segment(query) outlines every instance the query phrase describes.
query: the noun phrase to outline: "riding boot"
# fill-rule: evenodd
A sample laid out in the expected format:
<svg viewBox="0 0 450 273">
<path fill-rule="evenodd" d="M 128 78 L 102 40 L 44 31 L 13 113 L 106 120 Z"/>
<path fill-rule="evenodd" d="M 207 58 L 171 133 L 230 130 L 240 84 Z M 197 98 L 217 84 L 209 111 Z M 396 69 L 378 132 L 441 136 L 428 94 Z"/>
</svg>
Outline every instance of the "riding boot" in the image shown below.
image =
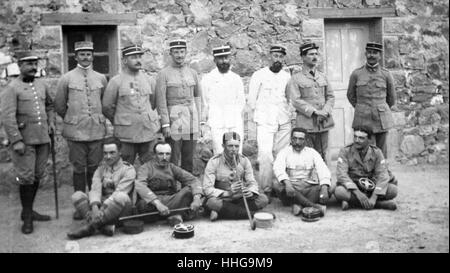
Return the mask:
<svg viewBox="0 0 450 273">
<path fill-rule="evenodd" d="M 33 203 L 33 196 L 34 192 L 33 185 L 20 185 L 19 187 L 20 197 L 22 205 L 23 224 L 21 229 L 23 234 L 29 234 L 33 232 L 33 209 L 32 211 Z"/>
<path fill-rule="evenodd" d="M 87 185 L 89 192 L 91 189 L 93 176 L 97 167 L 90 167 L 86 170 L 88 170 L 87 175 Z"/>
<path fill-rule="evenodd" d="M 34 221 L 47 221 L 51 220 L 51 217 L 47 215 L 43 215 L 33 210 L 32 213 L 32 217 Z M 33 186 L 33 195 L 32 202 L 34 205 L 34 202 L 39 186 L 40 181 L 36 178 L 34 183 Z M 21 216 L 22 222 L 24 219 L 23 212 L 22 210 Z"/>
<path fill-rule="evenodd" d="M 82 192 L 86 192 L 86 173 L 84 172 L 80 173 L 73 173 L 73 180 L 74 192 L 80 191 Z"/>
</svg>

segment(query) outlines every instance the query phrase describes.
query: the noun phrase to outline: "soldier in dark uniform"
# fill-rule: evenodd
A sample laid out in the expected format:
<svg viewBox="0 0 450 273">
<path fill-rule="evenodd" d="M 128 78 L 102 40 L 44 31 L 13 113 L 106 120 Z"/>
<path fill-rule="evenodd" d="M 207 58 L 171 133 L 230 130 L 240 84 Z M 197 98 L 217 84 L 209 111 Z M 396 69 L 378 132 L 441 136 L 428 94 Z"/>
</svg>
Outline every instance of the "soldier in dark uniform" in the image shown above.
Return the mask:
<svg viewBox="0 0 450 273">
<path fill-rule="evenodd" d="M 367 63 L 363 66 L 353 71 L 350 77 L 348 86 L 347 97 L 349 101 L 355 109 L 353 124 L 352 126 L 368 126 L 372 128 L 374 135 L 376 146 L 380 148 L 383 152 L 384 157 L 387 158 L 387 144 L 386 142 L 388 130 L 393 127 L 393 119 L 391 109 L 396 104 L 396 96 L 393 78 L 389 71 L 381 67 L 380 62 L 382 55 L 382 44 L 371 42 L 366 44 L 366 55 Z"/>
<path fill-rule="evenodd" d="M 49 133 L 55 133 L 55 118 L 53 110 L 53 104 L 48 87 L 43 80 L 35 79 L 35 75 L 37 71 L 38 58 L 32 51 L 21 51 L 16 53 L 20 70 L 20 76 L 11 81 L 3 93 L 1 103 L 3 124 L 9 140 L 11 144 L 11 156 L 16 176 L 16 180 L 19 184 L 20 197 L 22 205 L 22 210 L 21 217 L 23 221 L 22 232 L 28 234 L 33 232 L 33 221 L 48 221 L 51 217 L 33 211 L 33 205 L 40 181 L 45 176 L 45 169 L 50 149 L 49 145 L 50 141 Z"/>
<path fill-rule="evenodd" d="M 156 92 L 156 100 L 159 114 L 161 115 L 162 132 L 167 141 L 172 147 L 172 153 L 171 162 L 178 165 L 181 158 L 181 168 L 192 173 L 193 167 L 193 156 L 201 128 L 205 123 L 202 119 L 202 94 L 197 73 L 196 71 L 190 68 L 185 64 L 186 52 L 186 41 L 178 39 L 169 42 L 170 54 L 172 58 L 172 63 L 167 67 L 160 71 L 157 77 Z"/>
<path fill-rule="evenodd" d="M 145 72 L 141 71 L 143 50 L 139 45 L 131 45 L 122 49 L 122 55 L 124 64 L 124 68 L 122 72 L 114 77 L 109 82 L 102 101 L 104 115 L 111 121 L 114 126 L 114 136 L 119 139 L 122 143 L 121 153 L 124 160 L 132 164 L 135 162 L 136 155 L 139 155 L 140 162 L 143 163 L 149 160 L 151 156 L 150 151 L 152 142 L 156 140 L 160 125 L 158 114 L 156 110 L 155 91 L 155 81 L 153 77 L 148 76 Z"/>
<path fill-rule="evenodd" d="M 249 209 L 252 213 L 265 207 L 268 203 L 268 197 L 263 193 L 259 191 L 259 187 L 254 177 L 252 166 L 248 158 L 238 153 L 240 144 L 240 136 L 235 132 L 228 132 L 223 135 L 223 153 L 217 155 L 213 157 L 208 161 L 203 179 L 203 190 L 207 198 L 206 207 L 211 210 L 210 220 L 214 221 L 219 218 L 226 219 L 245 219 L 248 217 L 244 203 L 243 196 L 247 197 Z"/>
<path fill-rule="evenodd" d="M 62 135 L 66 138 L 69 148 L 69 159 L 73 166 L 73 180 L 74 192 L 79 191 L 86 192 L 86 183 L 89 190 L 91 189 L 92 177 L 99 164 L 102 159 L 102 141 L 106 134 L 106 120 L 102 113 L 101 98 L 106 87 L 107 81 L 105 76 L 93 70 L 92 66 L 93 58 L 93 43 L 87 41 L 75 42 L 74 48 L 75 50 L 75 60 L 78 62 L 76 67 L 61 77 L 57 86 L 57 91 L 55 99 L 55 110 L 61 116 L 64 121 Z M 81 217 L 75 213 L 73 219 L 80 219 Z"/>
<path fill-rule="evenodd" d="M 369 140 L 372 134 L 370 127 L 360 126 L 354 128 L 354 143 L 343 148 L 340 152 L 337 164 L 337 186 L 335 190 L 335 195 L 337 200 L 342 202 L 342 209 L 347 210 L 349 206 L 356 207 L 362 207 L 366 209 L 378 208 L 383 209 L 395 210 L 397 207 L 393 200 L 397 195 L 397 182 L 395 178 L 388 173 L 386 161 L 381 150 L 374 145 L 369 144 Z"/>
<path fill-rule="evenodd" d="M 297 113 L 296 126 L 308 129 L 307 140 L 308 145 L 313 148 L 321 154 L 322 158 L 326 161 L 326 153 L 328 146 L 328 138 L 329 130 L 335 125 L 332 116 L 332 111 L 335 99 L 332 89 L 324 73 L 317 70 L 318 58 L 318 46 L 314 43 L 309 42 L 300 46 L 300 51 L 303 61 L 303 67 L 302 72 L 293 75 L 287 86 L 287 91 L 289 94 L 292 105 L 295 107 Z"/>
</svg>

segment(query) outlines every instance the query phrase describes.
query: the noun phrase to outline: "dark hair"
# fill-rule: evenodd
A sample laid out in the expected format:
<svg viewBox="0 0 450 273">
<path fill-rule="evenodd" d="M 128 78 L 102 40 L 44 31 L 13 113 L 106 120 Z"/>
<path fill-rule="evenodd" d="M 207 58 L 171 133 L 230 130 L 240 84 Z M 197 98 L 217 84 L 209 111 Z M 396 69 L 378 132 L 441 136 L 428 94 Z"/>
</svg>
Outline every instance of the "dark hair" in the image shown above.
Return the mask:
<svg viewBox="0 0 450 273">
<path fill-rule="evenodd" d="M 109 138 L 104 139 L 103 143 L 103 147 L 105 145 L 115 144 L 119 152 L 121 148 L 121 143 L 117 138 L 113 137 L 109 137 Z"/>
<path fill-rule="evenodd" d="M 237 140 L 240 141 L 241 139 L 239 134 L 235 132 L 227 132 L 223 134 L 222 142 L 225 146 L 226 144 L 226 142 L 233 139 L 233 140 Z"/>
<path fill-rule="evenodd" d="M 362 125 L 360 125 L 358 126 L 353 127 L 354 132 L 358 131 L 366 133 L 368 136 L 369 139 L 373 134 L 372 128 L 368 126 Z"/>
<path fill-rule="evenodd" d="M 156 147 L 159 145 L 164 145 L 169 144 L 169 146 L 171 145 L 163 140 L 158 140 L 153 147 L 153 151 L 156 155 Z"/>
<path fill-rule="evenodd" d="M 291 132 L 291 138 L 294 134 L 294 132 L 301 132 L 305 134 L 306 135 L 308 133 L 306 129 L 304 128 L 298 127 L 294 127 Z"/>
</svg>

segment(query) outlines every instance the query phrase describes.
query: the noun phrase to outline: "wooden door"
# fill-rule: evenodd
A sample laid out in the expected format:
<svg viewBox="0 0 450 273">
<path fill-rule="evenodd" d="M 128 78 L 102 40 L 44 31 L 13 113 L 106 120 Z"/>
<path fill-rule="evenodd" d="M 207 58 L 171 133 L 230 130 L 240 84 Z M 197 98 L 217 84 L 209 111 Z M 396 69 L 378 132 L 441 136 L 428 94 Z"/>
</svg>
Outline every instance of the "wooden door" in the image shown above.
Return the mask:
<svg viewBox="0 0 450 273">
<path fill-rule="evenodd" d="M 328 160 L 336 160 L 340 148 L 353 142 L 353 131 L 351 127 L 353 119 L 354 109 L 348 101 L 346 95 L 349 78 L 353 70 L 362 66 L 365 62 L 365 44 L 369 41 L 370 31 L 370 21 L 325 21 L 325 71 L 336 98 L 333 113 L 333 117 L 335 121 L 335 127 L 330 131 L 329 140 L 329 145 Z"/>
</svg>

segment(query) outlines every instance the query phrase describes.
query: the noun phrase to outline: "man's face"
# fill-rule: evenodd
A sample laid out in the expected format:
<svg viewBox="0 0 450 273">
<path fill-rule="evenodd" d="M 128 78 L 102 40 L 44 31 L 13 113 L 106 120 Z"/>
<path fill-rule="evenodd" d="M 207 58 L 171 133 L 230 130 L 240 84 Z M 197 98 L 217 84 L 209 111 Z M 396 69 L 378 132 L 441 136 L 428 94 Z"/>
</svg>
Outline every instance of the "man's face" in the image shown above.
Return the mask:
<svg viewBox="0 0 450 273">
<path fill-rule="evenodd" d="M 285 61 L 285 54 L 278 52 L 272 52 L 270 55 L 270 67 L 273 72 L 277 73 L 282 69 L 284 61 Z"/>
<path fill-rule="evenodd" d="M 378 64 L 381 59 L 381 52 L 377 50 L 371 49 L 367 49 L 365 53 L 365 54 L 367 61 L 368 64 L 373 65 Z"/>
<path fill-rule="evenodd" d="M 37 60 L 31 60 L 27 61 L 22 61 L 18 64 L 20 69 L 21 75 L 26 78 L 30 78 L 35 76 L 36 72 L 37 72 L 38 62 Z"/>
<path fill-rule="evenodd" d="M 138 71 L 141 69 L 142 65 L 142 54 L 132 54 L 134 55 L 125 56 L 124 59 L 124 63 L 130 71 Z"/>
<path fill-rule="evenodd" d="M 171 154 L 171 148 L 169 144 L 159 144 L 156 148 L 156 159 L 159 166 L 165 167 L 169 165 Z"/>
<path fill-rule="evenodd" d="M 93 61 L 93 52 L 89 50 L 79 50 L 81 51 L 77 51 L 75 55 L 75 59 L 79 65 L 80 65 L 83 67 L 87 67 L 91 65 Z"/>
<path fill-rule="evenodd" d="M 306 137 L 305 133 L 301 132 L 294 132 L 292 136 L 291 137 L 291 144 L 295 151 L 299 152 L 302 151 L 306 144 L 305 137 L 306 139 Z"/>
<path fill-rule="evenodd" d="M 187 51 L 186 53 L 186 48 L 175 48 L 170 50 L 170 55 L 172 58 L 172 59 L 176 64 L 181 65 L 184 63 L 186 57 Z"/>
<path fill-rule="evenodd" d="M 318 50 L 316 49 L 309 49 L 306 54 L 302 57 L 304 64 L 310 67 L 314 67 L 317 66 L 319 57 Z"/>
<path fill-rule="evenodd" d="M 369 138 L 367 134 L 367 133 L 360 131 L 355 131 L 354 134 L 354 143 L 356 148 L 360 150 L 366 148 L 369 144 Z"/>
<path fill-rule="evenodd" d="M 223 144 L 224 152 L 225 152 L 227 156 L 234 156 L 238 155 L 239 152 L 240 142 L 239 140 L 232 139 L 227 141 L 225 142 L 227 143 Z"/>
<path fill-rule="evenodd" d="M 104 144 L 103 150 L 104 160 L 108 166 L 112 167 L 113 166 L 119 161 L 120 157 L 120 153 L 116 144 L 106 144 L 105 146 Z"/>
<path fill-rule="evenodd" d="M 214 57 L 214 61 L 220 73 L 224 73 L 228 72 L 228 71 L 230 67 L 230 60 L 229 55 L 223 55 L 225 56 L 220 56 Z"/>
</svg>

